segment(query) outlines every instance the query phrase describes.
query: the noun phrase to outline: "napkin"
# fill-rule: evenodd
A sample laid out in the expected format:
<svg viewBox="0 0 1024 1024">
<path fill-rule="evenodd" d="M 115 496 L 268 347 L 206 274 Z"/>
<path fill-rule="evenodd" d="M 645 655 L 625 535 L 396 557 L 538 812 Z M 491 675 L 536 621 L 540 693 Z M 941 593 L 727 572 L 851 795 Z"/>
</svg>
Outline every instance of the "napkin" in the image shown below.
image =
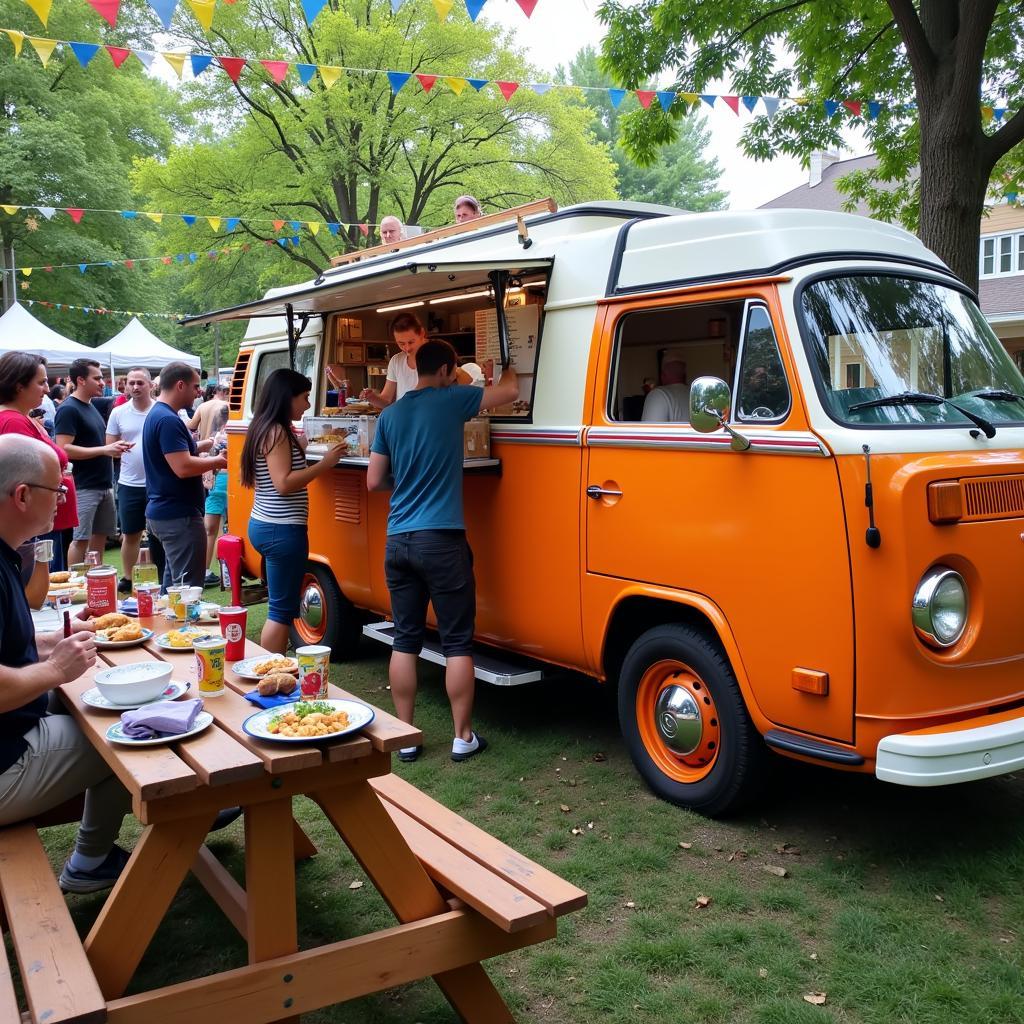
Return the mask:
<svg viewBox="0 0 1024 1024">
<path fill-rule="evenodd" d="M 299 693 L 298 686 L 292 694 L 286 695 L 281 695 L 261 696 L 256 689 L 244 694 L 244 699 L 263 709 L 268 709 L 296 702 L 299 698 Z"/>
<path fill-rule="evenodd" d="M 158 701 L 136 710 L 124 712 L 121 716 L 124 734 L 131 739 L 149 739 L 162 736 L 175 735 L 187 732 L 193 728 L 197 718 L 203 707 L 203 701 L 198 698 L 181 701 Z"/>
</svg>

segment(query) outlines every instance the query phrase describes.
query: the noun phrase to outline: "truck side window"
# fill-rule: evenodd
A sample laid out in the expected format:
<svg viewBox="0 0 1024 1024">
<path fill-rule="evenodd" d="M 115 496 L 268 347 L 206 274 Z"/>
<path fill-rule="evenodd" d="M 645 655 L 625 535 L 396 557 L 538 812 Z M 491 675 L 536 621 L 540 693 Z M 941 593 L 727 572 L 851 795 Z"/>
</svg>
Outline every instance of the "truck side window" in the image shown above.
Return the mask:
<svg viewBox="0 0 1024 1024">
<path fill-rule="evenodd" d="M 255 408 L 264 383 L 271 373 L 278 369 L 289 367 L 288 351 L 285 349 L 261 353 L 258 358 L 251 399 L 251 408 Z M 298 347 L 295 360 L 296 371 L 313 380 L 315 373 L 315 345 L 306 344 Z M 315 397 L 311 395 L 311 401 Z"/>
<path fill-rule="evenodd" d="M 738 392 L 735 405 L 738 420 L 761 421 L 783 419 L 790 407 L 790 393 L 772 322 L 766 306 L 751 303 L 748 311 L 738 383 Z"/>
</svg>

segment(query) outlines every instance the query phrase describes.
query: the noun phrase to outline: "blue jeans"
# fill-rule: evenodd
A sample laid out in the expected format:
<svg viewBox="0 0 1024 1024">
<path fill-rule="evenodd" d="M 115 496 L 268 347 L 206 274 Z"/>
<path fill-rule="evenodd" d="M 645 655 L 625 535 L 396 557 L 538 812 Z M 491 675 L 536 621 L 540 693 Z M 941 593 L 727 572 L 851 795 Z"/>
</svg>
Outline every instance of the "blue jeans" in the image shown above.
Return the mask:
<svg viewBox="0 0 1024 1024">
<path fill-rule="evenodd" d="M 248 536 L 254 548 L 264 559 L 269 599 L 268 620 L 289 626 L 299 613 L 301 584 L 305 574 L 308 555 L 308 533 L 306 525 L 286 524 L 273 524 L 250 518 Z"/>
</svg>

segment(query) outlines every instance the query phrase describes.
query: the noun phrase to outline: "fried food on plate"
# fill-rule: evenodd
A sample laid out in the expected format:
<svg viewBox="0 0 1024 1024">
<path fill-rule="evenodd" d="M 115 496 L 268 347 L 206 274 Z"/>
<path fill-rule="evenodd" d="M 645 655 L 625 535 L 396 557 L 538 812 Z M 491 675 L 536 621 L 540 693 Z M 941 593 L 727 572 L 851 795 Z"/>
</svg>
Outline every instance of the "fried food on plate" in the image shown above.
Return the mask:
<svg viewBox="0 0 1024 1024">
<path fill-rule="evenodd" d="M 141 639 L 143 636 L 143 631 L 138 622 L 133 621 L 116 629 L 108 638 L 112 642 L 127 642 Z"/>
<path fill-rule="evenodd" d="M 116 613 L 108 613 L 97 618 L 93 622 L 94 628 L 98 631 L 113 628 L 119 628 L 128 625 L 134 621 L 124 614 Z"/>
<path fill-rule="evenodd" d="M 203 631 L 189 630 L 173 630 L 167 632 L 164 636 L 166 642 L 169 646 L 177 648 L 190 648 L 196 639 L 202 638 L 211 635 Z"/>
<path fill-rule="evenodd" d="M 67 571 L 51 572 L 50 575 L 50 582 L 55 584 L 60 583 L 67 583 L 71 578 L 71 573 Z"/>
<path fill-rule="evenodd" d="M 284 672 L 274 672 L 266 675 L 258 684 L 258 691 L 261 696 L 272 696 L 277 695 L 286 696 L 294 692 L 297 685 L 296 678 L 291 674 Z"/>
<path fill-rule="evenodd" d="M 277 656 L 255 664 L 253 668 L 253 673 L 259 676 L 264 676 L 270 673 L 277 672 L 282 672 L 296 674 L 298 673 L 298 664 L 296 660 L 281 656 Z"/>
</svg>

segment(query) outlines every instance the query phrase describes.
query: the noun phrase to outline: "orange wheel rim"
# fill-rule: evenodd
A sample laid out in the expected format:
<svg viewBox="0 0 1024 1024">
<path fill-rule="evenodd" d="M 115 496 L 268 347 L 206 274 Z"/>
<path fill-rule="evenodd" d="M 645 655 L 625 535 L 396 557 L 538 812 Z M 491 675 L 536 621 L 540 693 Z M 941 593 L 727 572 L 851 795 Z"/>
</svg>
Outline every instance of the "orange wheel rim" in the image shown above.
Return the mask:
<svg viewBox="0 0 1024 1024">
<path fill-rule="evenodd" d="M 637 689 L 635 711 L 640 737 L 647 752 L 660 772 L 677 783 L 695 783 L 707 777 L 716 762 L 720 748 L 720 719 L 713 697 L 698 673 L 680 661 L 669 659 L 652 664 L 644 673 Z"/>
<path fill-rule="evenodd" d="M 319 644 L 326 634 L 327 624 L 327 608 L 323 589 L 316 577 L 310 573 L 305 573 L 300 590 L 300 609 L 298 617 L 294 621 L 294 627 L 305 644 Z"/>
</svg>

